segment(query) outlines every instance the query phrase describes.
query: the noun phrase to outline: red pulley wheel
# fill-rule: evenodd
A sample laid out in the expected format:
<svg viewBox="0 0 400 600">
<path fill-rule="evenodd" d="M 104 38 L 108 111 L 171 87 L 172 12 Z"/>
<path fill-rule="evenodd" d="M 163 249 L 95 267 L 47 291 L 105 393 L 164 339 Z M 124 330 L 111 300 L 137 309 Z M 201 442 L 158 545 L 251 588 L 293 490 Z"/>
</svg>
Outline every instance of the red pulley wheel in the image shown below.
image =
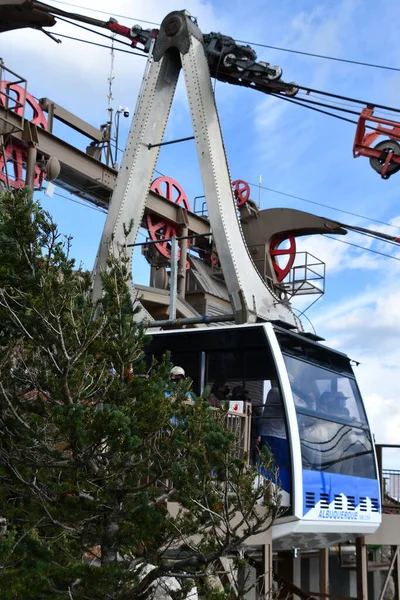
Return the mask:
<svg viewBox="0 0 400 600">
<path fill-rule="evenodd" d="M 234 195 L 238 207 L 243 205 L 249 200 L 250 196 L 250 185 L 246 181 L 242 180 L 236 180 L 231 183 L 234 189 Z"/>
<path fill-rule="evenodd" d="M 294 263 L 296 255 L 296 246 L 295 237 L 291 235 L 280 235 L 273 238 L 270 245 L 270 254 L 273 266 L 278 282 L 283 281 L 290 271 Z M 280 256 L 287 256 L 288 258 L 286 265 L 282 267 L 278 264 L 277 258 Z M 289 240 L 289 247 L 287 248 L 279 249 L 280 244 L 285 240 Z"/>
<path fill-rule="evenodd" d="M 167 259 L 171 259 L 171 249 L 170 238 L 176 236 L 177 232 L 175 227 L 164 220 L 160 219 L 154 215 L 147 215 L 146 219 L 148 232 L 152 241 L 156 242 L 155 247 Z M 171 177 L 163 176 L 156 179 L 151 185 L 150 190 L 181 206 L 190 211 L 190 204 L 184 191 L 178 182 Z"/>
</svg>

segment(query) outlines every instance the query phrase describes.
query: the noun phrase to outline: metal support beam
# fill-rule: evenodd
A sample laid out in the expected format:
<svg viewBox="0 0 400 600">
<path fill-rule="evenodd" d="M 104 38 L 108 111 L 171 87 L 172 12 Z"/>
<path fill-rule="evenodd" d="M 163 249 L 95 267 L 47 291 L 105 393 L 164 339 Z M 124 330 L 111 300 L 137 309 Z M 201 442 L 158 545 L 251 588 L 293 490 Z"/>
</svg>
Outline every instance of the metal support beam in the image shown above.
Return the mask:
<svg viewBox="0 0 400 600">
<path fill-rule="evenodd" d="M 170 278 L 170 298 L 169 315 L 169 319 L 172 321 L 176 319 L 176 305 L 177 293 L 178 271 L 178 243 L 176 237 L 172 237 L 171 242 L 171 258 L 170 265 L 171 263 Z"/>
<path fill-rule="evenodd" d="M 278 563 L 278 578 L 280 578 L 283 585 L 282 589 L 279 591 L 278 598 L 288 600 L 297 600 L 297 598 L 303 598 L 305 593 L 301 591 L 301 558 L 294 549 L 293 551 L 283 551 L 277 554 L 279 558 Z M 301 594 L 297 593 L 297 589 L 303 593 Z"/>
<path fill-rule="evenodd" d="M 150 325 L 150 327 L 178 327 L 188 325 L 204 324 L 226 322 L 234 322 L 236 317 L 232 314 L 227 314 L 223 315 L 215 316 L 206 317 L 208 316 L 188 318 L 183 318 L 171 320 L 163 320 L 153 321 Z"/>
<path fill-rule="evenodd" d="M 96 205 L 107 208 L 117 179 L 117 171 L 64 141 L 49 132 L 37 127 L 37 151 L 46 157 L 55 156 L 61 163 L 61 173 L 54 183 Z M 179 223 L 181 219 L 181 207 L 161 196 L 150 191 L 146 201 L 146 212 L 153 214 L 172 223 Z M 12 139 L 22 141 L 24 120 L 19 116 L 0 105 L 0 134 L 13 131 Z M 205 235 L 210 233 L 210 226 L 207 220 L 185 210 L 187 217 L 187 226 L 189 231 L 195 234 Z"/>
<path fill-rule="evenodd" d="M 26 181 L 25 179 L 26 186 L 32 190 L 34 190 L 35 170 L 36 163 L 37 159 L 37 149 L 35 144 L 29 144 L 28 149 L 27 163 L 26 170 Z"/>
<path fill-rule="evenodd" d="M 37 152 L 47 157 L 56 156 L 61 165 L 61 172 L 58 178 L 54 183 L 70 191 L 77 193 L 82 198 L 104 207 L 108 206 L 112 191 L 115 185 L 117 174 L 115 170 L 101 163 L 96 159 L 81 151 L 42 128 L 36 127 L 37 139 Z M 0 134 L 3 133 L 2 123 L 7 117 L 7 122 L 15 131 L 11 138 L 27 143 L 21 128 L 23 120 L 19 116 L 0 105 Z"/>
<path fill-rule="evenodd" d="M 392 557 L 387 575 L 380 595 L 378 600 L 382 600 L 385 596 L 386 589 L 388 584 L 394 568 L 396 569 L 393 574 L 394 576 L 395 589 L 397 593 L 395 593 L 395 599 L 398 600 L 399 598 L 399 591 L 400 583 L 399 576 L 400 578 L 399 556 L 399 552 L 400 546 L 392 546 Z"/>
<path fill-rule="evenodd" d="M 367 551 L 365 541 L 365 537 L 361 536 L 356 539 L 356 559 L 357 569 L 356 573 L 357 581 L 357 600 L 368 600 L 367 571 L 368 573 L 367 560 Z"/>
<path fill-rule="evenodd" d="M 324 548 L 319 550 L 319 562 L 320 584 L 320 593 L 324 595 L 322 597 L 329 598 L 329 548 Z"/>
<path fill-rule="evenodd" d="M 49 125 L 48 130 L 52 132 L 54 118 L 70 127 L 76 131 L 97 142 L 105 141 L 105 137 L 104 132 L 91 125 L 79 117 L 47 98 L 41 98 L 38 103 L 42 109 L 48 112 L 49 116 Z"/>
<path fill-rule="evenodd" d="M 400 546 L 392 546 L 392 551 L 395 556 L 396 554 L 396 559 L 394 564 L 393 567 L 393 576 L 395 588 L 395 598 L 400 599 Z"/>
<path fill-rule="evenodd" d="M 179 261 L 178 272 L 177 291 L 178 295 L 181 299 L 185 299 L 186 285 L 186 264 L 187 260 L 188 240 L 187 238 L 188 234 L 188 227 L 182 227 L 181 231 L 182 237 Z"/>
<path fill-rule="evenodd" d="M 263 584 L 263 594 L 260 596 L 265 600 L 272 600 L 274 595 L 273 586 L 273 572 L 272 555 L 273 557 L 272 548 L 272 544 L 263 544 L 263 567 L 264 571 Z"/>
<path fill-rule="evenodd" d="M 155 147 L 160 147 L 177 143 L 179 143 L 195 139 L 194 135 L 189 137 L 187 137 L 169 141 L 153 144 L 148 144 L 147 146 L 149 150 Z"/>
</svg>

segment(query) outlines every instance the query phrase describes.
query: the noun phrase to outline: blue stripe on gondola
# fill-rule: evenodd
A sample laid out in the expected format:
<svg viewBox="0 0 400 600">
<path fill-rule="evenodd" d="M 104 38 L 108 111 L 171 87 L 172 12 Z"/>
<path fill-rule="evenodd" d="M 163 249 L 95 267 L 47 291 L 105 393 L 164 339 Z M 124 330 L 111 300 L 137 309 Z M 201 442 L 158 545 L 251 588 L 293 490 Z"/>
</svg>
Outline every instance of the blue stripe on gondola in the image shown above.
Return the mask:
<svg viewBox="0 0 400 600">
<path fill-rule="evenodd" d="M 359 513 L 360 517 L 367 515 L 378 516 L 381 511 L 379 496 L 379 484 L 376 479 L 372 479 L 303 469 L 303 516 L 307 515 L 318 506 L 321 510 L 319 518 L 346 520 L 354 520 L 354 513 Z M 372 510 L 367 508 L 366 499 L 372 502 Z M 362 517 L 355 520 L 363 520 Z"/>
</svg>

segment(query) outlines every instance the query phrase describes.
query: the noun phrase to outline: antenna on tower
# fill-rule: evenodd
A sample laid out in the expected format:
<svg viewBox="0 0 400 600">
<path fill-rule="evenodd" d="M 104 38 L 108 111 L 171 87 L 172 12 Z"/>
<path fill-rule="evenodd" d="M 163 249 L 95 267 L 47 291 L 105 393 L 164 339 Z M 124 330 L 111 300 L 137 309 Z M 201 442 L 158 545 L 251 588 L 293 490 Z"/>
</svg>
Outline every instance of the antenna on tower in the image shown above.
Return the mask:
<svg viewBox="0 0 400 600">
<path fill-rule="evenodd" d="M 111 54 L 110 68 L 108 80 L 108 93 L 107 97 L 108 101 L 107 112 L 108 112 L 107 131 L 107 135 L 108 141 L 106 159 L 106 164 L 109 165 L 113 163 L 112 150 L 111 144 L 112 138 L 113 114 L 113 83 L 115 78 L 114 67 L 115 54 L 114 45 L 115 38 L 116 34 L 111 34 L 111 45 L 110 56 Z"/>
</svg>

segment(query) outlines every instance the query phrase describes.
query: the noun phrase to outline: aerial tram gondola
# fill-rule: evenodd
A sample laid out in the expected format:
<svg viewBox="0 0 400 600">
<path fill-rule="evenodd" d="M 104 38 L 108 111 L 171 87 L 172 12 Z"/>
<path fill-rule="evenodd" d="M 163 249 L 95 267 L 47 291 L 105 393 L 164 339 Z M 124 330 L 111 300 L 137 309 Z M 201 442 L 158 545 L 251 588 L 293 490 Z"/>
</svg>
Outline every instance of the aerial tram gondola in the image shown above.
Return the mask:
<svg viewBox="0 0 400 600">
<path fill-rule="evenodd" d="M 224 80 L 270 93 L 294 94 L 296 86 L 275 80 L 279 72 L 234 43 L 215 34 L 221 43 L 212 46 L 212 36 L 204 38 L 194 19 L 184 11 L 174 11 L 165 17 L 158 32 L 148 32 L 149 59 L 95 263 L 93 281 L 93 299 L 103 294 L 102 271 L 107 268 L 110 252 L 117 257 L 126 252 L 125 268 L 130 269 L 134 244 L 143 219 L 147 198 L 180 72 L 184 71 L 185 81 L 208 214 L 208 222 L 231 305 L 233 325 L 153 332 L 147 355 L 159 357 L 169 350 L 174 364 L 182 366 L 193 381 L 193 390 L 197 395 L 218 382 L 246 390 L 251 402 L 251 432 L 248 450 L 256 443 L 266 443 L 272 450 L 279 473 L 286 512 L 273 526 L 274 549 L 327 547 L 357 535 L 373 533 L 381 522 L 381 504 L 374 446 L 363 403 L 348 357 L 324 346 L 314 337 L 303 333 L 302 325 L 291 309 L 286 294 L 256 267 L 254 256 L 265 246 L 258 243 L 251 253 L 245 241 L 231 182 L 210 76 L 213 72 L 214 51 L 220 50 L 225 72 Z M 151 323 L 152 317 L 138 300 L 137 320 Z M 282 221 L 281 233 L 291 230 L 286 218 L 276 209 L 275 218 Z M 132 291 L 137 300 L 137 294 L 132 283 Z"/>
<path fill-rule="evenodd" d="M 279 473 L 279 480 L 282 491 L 282 503 L 287 509 L 273 526 L 274 549 L 280 550 L 335 545 L 357 535 L 373 533 L 381 523 L 380 492 L 374 446 L 363 402 L 348 357 L 313 340 L 271 323 L 219 326 L 208 329 L 176 330 L 165 332 L 155 332 L 147 349 L 149 355 L 159 358 L 169 350 L 173 364 L 182 366 L 193 381 L 193 391 L 200 396 L 216 383 L 246 392 L 246 398 L 251 404 L 251 438 L 248 449 L 251 460 L 252 450 L 260 437 L 272 450 Z"/>
</svg>

